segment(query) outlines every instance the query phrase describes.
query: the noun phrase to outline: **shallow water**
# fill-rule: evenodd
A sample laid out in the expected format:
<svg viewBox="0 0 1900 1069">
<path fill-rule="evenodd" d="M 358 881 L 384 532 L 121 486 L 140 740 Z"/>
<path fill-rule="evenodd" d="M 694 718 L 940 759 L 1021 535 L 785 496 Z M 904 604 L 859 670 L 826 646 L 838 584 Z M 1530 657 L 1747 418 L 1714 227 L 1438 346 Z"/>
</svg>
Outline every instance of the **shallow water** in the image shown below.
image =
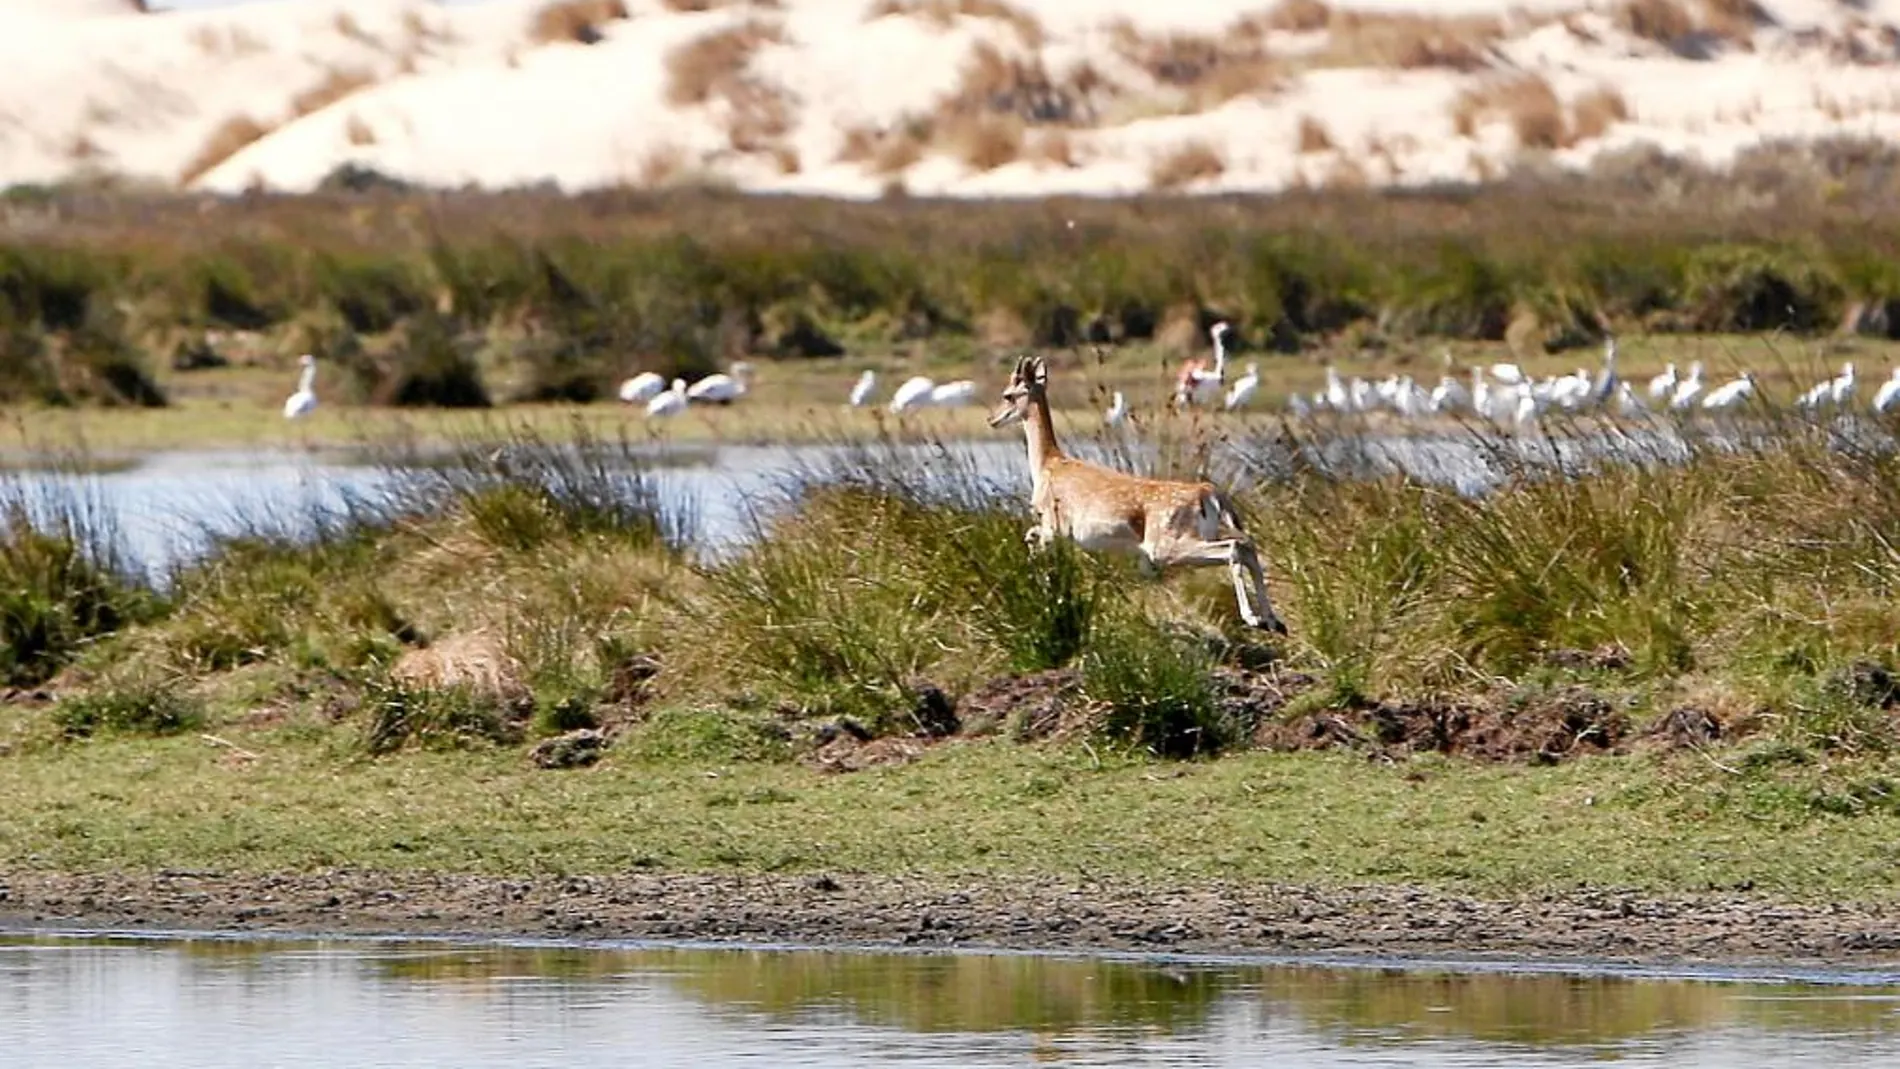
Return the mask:
<svg viewBox="0 0 1900 1069">
<path fill-rule="evenodd" d="M 1835 1066 L 1893 1064 L 1900 1056 L 1900 976 L 1860 982 L 1784 981 L 1421 967 L 1344 967 L 1330 964 L 1111 960 L 1021 955 L 941 955 L 658 947 L 507 946 L 393 942 L 0 935 L 0 1050 L 11 1067 L 385 1067 L 771 1065 L 1160 1065 L 1461 1066 L 1478 1065 Z"/>
<path fill-rule="evenodd" d="M 122 469 L 82 475 L 26 471 L 6 476 L 29 497 L 81 499 L 113 521 L 130 560 L 156 573 L 191 557 L 217 534 L 239 532 L 305 533 L 319 514 L 334 513 L 351 501 L 375 501 L 392 481 L 388 469 L 298 452 L 158 452 Z M 712 556 L 742 541 L 793 485 L 837 465 L 894 464 L 914 479 L 980 486 L 995 494 L 1025 491 L 1027 480 L 1020 441 L 1006 437 L 972 442 L 858 447 L 700 445 L 637 450 L 635 457 L 653 475 L 670 505 L 694 517 L 694 546 Z M 1215 443 L 1209 461 L 1214 479 L 1235 486 L 1281 477 L 1297 464 L 1351 479 L 1399 473 L 1468 494 L 1484 493 L 1511 474 L 1579 472 L 1608 458 L 1665 463 L 1680 461 L 1690 448 L 1676 432 L 1661 426 L 1559 438 L 1450 432 L 1422 435 L 1343 434 L 1303 440 L 1294 451 L 1273 435 Z M 1123 429 L 1068 443 L 1080 455 L 1145 473 L 1154 471 L 1156 446 Z M 608 463 L 630 463 L 623 454 Z"/>
</svg>

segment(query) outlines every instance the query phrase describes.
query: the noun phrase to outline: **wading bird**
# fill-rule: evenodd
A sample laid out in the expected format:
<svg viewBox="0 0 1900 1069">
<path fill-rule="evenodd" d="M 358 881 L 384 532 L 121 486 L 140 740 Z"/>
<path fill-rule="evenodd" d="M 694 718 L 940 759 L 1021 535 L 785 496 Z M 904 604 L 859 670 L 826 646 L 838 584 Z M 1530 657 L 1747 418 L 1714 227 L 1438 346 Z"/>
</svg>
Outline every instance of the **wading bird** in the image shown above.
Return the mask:
<svg viewBox="0 0 1900 1069">
<path fill-rule="evenodd" d="M 646 406 L 646 415 L 649 419 L 670 417 L 685 411 L 688 405 L 689 397 L 687 385 L 683 379 L 675 378 L 670 389 L 653 397 Z"/>
<path fill-rule="evenodd" d="M 749 363 L 740 362 L 732 365 L 730 373 L 715 373 L 698 380 L 686 391 L 690 401 L 715 404 L 730 404 L 745 395 L 748 391 L 752 367 Z"/>
<path fill-rule="evenodd" d="M 930 392 L 928 403 L 934 407 L 951 407 L 967 404 L 975 399 L 976 387 L 974 381 L 966 379 L 935 385 Z"/>
<path fill-rule="evenodd" d="M 1210 371 L 1199 358 L 1187 362 L 1182 368 L 1177 380 L 1176 401 L 1178 405 L 1192 404 L 1199 406 L 1213 403 L 1221 397 L 1223 391 L 1226 354 L 1224 339 L 1232 327 L 1225 320 L 1213 324 L 1209 331 L 1213 346 L 1214 363 Z"/>
<path fill-rule="evenodd" d="M 1256 363 L 1250 361 L 1247 366 L 1247 372 L 1236 381 L 1232 389 L 1228 392 L 1225 402 L 1225 408 L 1231 410 L 1242 407 L 1249 403 L 1259 388 L 1259 375 Z"/>
<path fill-rule="evenodd" d="M 929 399 L 935 387 L 931 379 L 924 376 L 913 376 L 900 385 L 893 396 L 889 407 L 892 412 L 901 412 L 911 408 L 930 404 Z"/>
<path fill-rule="evenodd" d="M 1705 411 L 1724 412 L 1741 407 L 1753 393 L 1754 381 L 1751 371 L 1744 371 L 1741 376 L 1719 387 L 1710 393 L 1702 400 L 1701 406 Z"/>
<path fill-rule="evenodd" d="M 1883 414 L 1900 401 L 1900 367 L 1896 367 L 1891 373 L 1890 378 L 1876 391 L 1871 404 L 1872 411 Z"/>
<path fill-rule="evenodd" d="M 314 393 L 314 382 L 316 370 L 314 355 L 307 353 L 299 357 L 301 369 L 298 389 L 285 400 L 283 407 L 284 418 L 292 420 L 298 419 L 312 411 L 316 407 L 317 399 Z"/>
<path fill-rule="evenodd" d="M 849 398 L 849 404 L 854 407 L 860 407 L 868 402 L 876 384 L 876 374 L 874 370 L 865 369 L 850 391 Z"/>
<path fill-rule="evenodd" d="M 1031 503 L 1038 520 L 1025 534 L 1025 543 L 1038 550 L 1057 537 L 1067 537 L 1088 550 L 1138 554 L 1146 568 L 1157 571 L 1170 566 L 1227 566 L 1241 615 L 1249 625 L 1284 634 L 1286 629 L 1268 599 L 1263 568 L 1252 540 L 1244 532 L 1230 499 L 1212 484 L 1143 478 L 1066 456 L 1056 439 L 1047 399 L 1047 368 L 1041 357 L 1021 357 L 988 424 L 996 428 L 1020 422 L 1024 425 L 1032 483 Z"/>
<path fill-rule="evenodd" d="M 1124 396 L 1121 391 L 1114 391 L 1112 399 L 1112 405 L 1104 412 L 1104 424 L 1108 426 L 1119 426 L 1127 416 L 1127 408 Z"/>
<path fill-rule="evenodd" d="M 627 404 L 642 404 L 663 391 L 667 385 L 666 379 L 657 373 L 650 371 L 644 371 L 623 381 L 618 388 L 617 394 L 620 401 Z"/>
</svg>

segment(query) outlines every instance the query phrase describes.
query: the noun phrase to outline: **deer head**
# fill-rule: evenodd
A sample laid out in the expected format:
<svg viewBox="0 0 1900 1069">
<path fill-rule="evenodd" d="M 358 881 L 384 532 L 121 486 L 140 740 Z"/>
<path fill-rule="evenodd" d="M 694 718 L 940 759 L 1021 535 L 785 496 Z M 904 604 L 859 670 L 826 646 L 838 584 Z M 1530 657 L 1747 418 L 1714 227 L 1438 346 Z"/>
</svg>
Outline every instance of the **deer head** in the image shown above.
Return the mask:
<svg viewBox="0 0 1900 1069">
<path fill-rule="evenodd" d="M 1022 421 L 1027 417 L 1033 403 L 1046 402 L 1047 368 L 1041 357 L 1024 356 L 1019 359 L 1008 384 L 1002 394 L 1001 403 L 988 420 L 991 428 L 998 428 Z"/>
</svg>

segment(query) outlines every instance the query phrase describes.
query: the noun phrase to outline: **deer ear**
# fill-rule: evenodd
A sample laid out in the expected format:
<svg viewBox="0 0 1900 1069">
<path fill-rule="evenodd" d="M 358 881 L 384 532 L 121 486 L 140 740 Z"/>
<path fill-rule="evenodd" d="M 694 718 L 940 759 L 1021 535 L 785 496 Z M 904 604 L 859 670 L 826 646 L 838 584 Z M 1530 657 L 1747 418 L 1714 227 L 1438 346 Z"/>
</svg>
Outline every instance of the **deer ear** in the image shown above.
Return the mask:
<svg viewBox="0 0 1900 1069">
<path fill-rule="evenodd" d="M 1045 360 L 1040 357 L 1031 357 L 1031 367 L 1035 380 L 1039 384 L 1046 384 L 1048 375 Z"/>
</svg>

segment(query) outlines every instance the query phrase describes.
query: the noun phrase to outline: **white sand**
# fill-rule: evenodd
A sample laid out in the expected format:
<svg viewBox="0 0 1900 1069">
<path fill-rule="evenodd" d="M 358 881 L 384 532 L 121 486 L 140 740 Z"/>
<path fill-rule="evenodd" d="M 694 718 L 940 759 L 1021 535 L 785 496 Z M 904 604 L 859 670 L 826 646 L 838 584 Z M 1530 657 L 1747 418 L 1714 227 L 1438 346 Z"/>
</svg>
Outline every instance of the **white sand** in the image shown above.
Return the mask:
<svg viewBox="0 0 1900 1069">
<path fill-rule="evenodd" d="M 504 0 L 449 8 L 419 0 L 277 0 L 219 9 L 140 15 L 129 0 L 0 0 L 0 183 L 45 182 L 105 172 L 175 185 L 223 126 L 247 117 L 267 132 L 193 178 L 194 187 L 226 191 L 258 186 L 303 191 L 346 160 L 428 184 L 497 186 L 552 181 L 565 188 L 713 179 L 754 190 L 874 197 L 898 177 L 912 193 L 963 196 L 1136 193 L 1151 188 L 1156 159 L 1190 143 L 1212 147 L 1224 169 L 1186 184 L 1187 192 L 1279 190 L 1295 183 L 1421 183 L 1499 175 L 1531 158 L 1584 168 L 1600 153 L 1646 142 L 1719 165 L 1764 139 L 1900 133 L 1900 0 L 1868 0 L 1859 11 L 1834 0 L 1764 0 L 1770 19 L 1744 48 L 1728 44 L 1701 60 L 1617 32 L 1604 2 L 1479 0 L 1347 0 L 1353 12 L 1498 15 L 1512 27 L 1479 73 L 1338 66 L 1296 71 L 1280 86 L 1197 112 L 1115 53 L 1109 21 L 1121 16 L 1152 38 L 1179 31 L 1223 38 L 1240 6 L 1225 0 L 1019 0 L 1042 29 L 1036 51 L 1004 20 L 957 16 L 948 27 L 909 14 L 865 19 L 872 0 L 784 0 L 782 9 L 672 13 L 655 0 L 630 0 L 635 18 L 608 23 L 597 45 L 533 43 L 527 27 L 544 0 Z M 927 142 L 917 162 L 896 172 L 837 159 L 848 130 L 897 127 L 937 109 L 979 42 L 1041 61 L 1058 76 L 1085 59 L 1121 88 L 1101 126 L 1067 134 L 1077 167 L 1023 160 L 975 171 L 945 137 Z M 755 52 L 748 73 L 789 100 L 791 125 L 771 151 L 735 152 L 726 128 L 726 102 L 677 109 L 664 100 L 669 56 L 693 38 L 755 18 L 781 25 L 787 41 Z M 1605 85 L 1623 95 L 1630 119 L 1549 153 L 1526 153 L 1508 116 L 1481 119 L 1463 136 L 1452 121 L 1463 91 L 1525 72 L 1542 76 L 1566 102 Z M 298 116 L 293 101 L 340 72 L 368 78 L 363 88 Z M 1271 33 L 1265 44 L 1276 58 L 1324 52 L 1324 34 Z M 1299 123 L 1308 116 L 1325 128 L 1333 148 L 1299 153 Z M 1851 34 L 1879 61 L 1858 65 L 1842 57 Z"/>
</svg>

